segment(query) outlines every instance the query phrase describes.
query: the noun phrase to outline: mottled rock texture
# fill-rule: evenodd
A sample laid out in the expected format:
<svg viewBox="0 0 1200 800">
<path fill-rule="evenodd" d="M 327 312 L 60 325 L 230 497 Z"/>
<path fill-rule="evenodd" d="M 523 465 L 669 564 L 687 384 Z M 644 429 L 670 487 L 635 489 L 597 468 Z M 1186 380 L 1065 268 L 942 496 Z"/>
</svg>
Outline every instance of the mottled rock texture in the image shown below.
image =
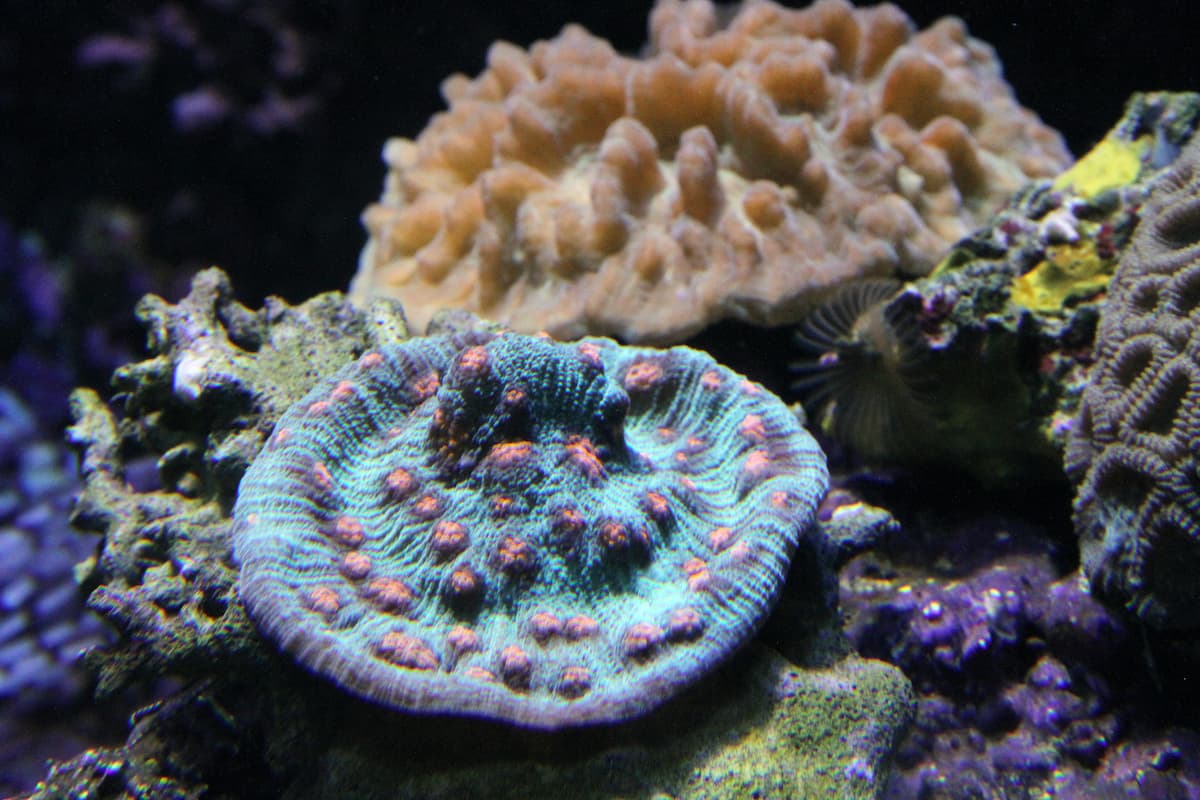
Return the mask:
<svg viewBox="0 0 1200 800">
<path fill-rule="evenodd" d="M 859 654 L 893 663 L 911 679 L 917 698 L 917 716 L 899 744 L 885 799 L 960 800 L 964 798 L 1200 798 L 1200 753 L 1196 743 L 1195 657 L 1162 646 L 1129 613 L 1105 605 L 1091 593 L 1075 558 L 1066 488 L 1022 489 L 1022 500 L 982 510 L 966 491 L 947 491 L 944 482 L 919 501 L 899 501 L 904 524 L 874 549 L 855 557 L 840 571 L 841 605 L 848 636 Z M 946 505 L 936 502 L 942 491 L 954 499 Z"/>
<path fill-rule="evenodd" d="M 912 692 L 899 670 L 879 662 L 846 656 L 823 666 L 797 666 L 755 643 L 709 679 L 656 713 L 624 726 L 545 733 L 514 729 L 481 721 L 401 715 L 350 701 L 338 690 L 316 686 L 309 677 L 287 670 L 275 673 L 269 682 L 230 693 L 228 685 L 191 692 L 138 719 L 126 748 L 91 751 L 53 768 L 36 800 L 73 796 L 162 800 L 196 797 L 315 800 L 418 798 L 434 800 L 468 797 L 544 800 L 660 797 L 738 800 L 753 796 L 800 800 L 829 797 L 869 800 L 881 797 L 896 740 L 912 717 Z"/>
<path fill-rule="evenodd" d="M 1084 568 L 1096 592 L 1133 610 L 1156 629 L 1194 630 L 1200 627 L 1200 398 L 1200 142 L 1194 140 L 1150 195 L 1140 224 L 1112 282 L 1097 333 L 1094 365 L 1081 404 L 1066 459 L 1067 471 L 1078 487 L 1074 512 Z"/>
<path fill-rule="evenodd" d="M 198 274 L 189 295 L 176 306 L 150 295 L 139 304 L 138 315 L 147 329 L 151 357 L 117 370 L 115 410 L 91 390 L 78 390 L 71 399 L 76 421 L 68 436 L 81 451 L 84 486 L 73 516 L 76 526 L 105 535 L 100 555 L 83 572 L 91 606 L 125 634 L 112 647 L 92 654 L 103 692 L 113 691 L 137 678 L 156 678 L 165 673 L 207 674 L 215 660 L 238 660 L 259 650 L 235 590 L 237 573 L 231 566 L 229 516 L 243 472 L 260 449 L 281 411 L 298 400 L 320 378 L 367 349 L 397 340 L 404 332 L 403 317 L 385 301 L 369 313 L 356 311 L 337 295 L 322 295 L 294 309 L 273 297 L 257 312 L 236 303 L 227 277 L 217 269 Z M 157 477 L 130 484 L 129 467 L 148 458 L 157 460 Z"/>
</svg>

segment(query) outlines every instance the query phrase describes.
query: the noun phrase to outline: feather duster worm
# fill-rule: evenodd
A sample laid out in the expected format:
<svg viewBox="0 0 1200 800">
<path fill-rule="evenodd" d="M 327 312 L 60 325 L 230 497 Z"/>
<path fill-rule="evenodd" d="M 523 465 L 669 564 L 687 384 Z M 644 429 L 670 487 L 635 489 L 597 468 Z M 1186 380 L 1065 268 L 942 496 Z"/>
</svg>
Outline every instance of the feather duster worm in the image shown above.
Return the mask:
<svg viewBox="0 0 1200 800">
<path fill-rule="evenodd" d="M 803 403 L 820 428 L 861 457 L 874 460 L 904 454 L 916 445 L 917 433 L 928 425 L 927 380 L 923 366 L 926 354 L 916 322 L 892 312 L 891 303 L 903 286 L 896 280 L 874 279 L 853 282 L 838 289 L 801 324 L 794 338 L 807 357 L 792 366 L 798 377 L 792 386 L 803 397 Z"/>
</svg>

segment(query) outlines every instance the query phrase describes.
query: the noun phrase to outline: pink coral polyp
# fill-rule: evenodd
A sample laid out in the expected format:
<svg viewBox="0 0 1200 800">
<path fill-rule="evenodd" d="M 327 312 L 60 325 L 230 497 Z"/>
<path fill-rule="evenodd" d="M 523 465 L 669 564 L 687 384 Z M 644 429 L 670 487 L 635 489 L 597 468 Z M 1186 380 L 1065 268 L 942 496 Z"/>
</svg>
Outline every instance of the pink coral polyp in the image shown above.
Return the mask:
<svg viewBox="0 0 1200 800">
<path fill-rule="evenodd" d="M 243 478 L 235 511 L 234 553 L 241 566 L 240 596 L 261 631 L 299 662 L 355 694 L 398 709 L 478 716 L 546 729 L 635 718 L 692 684 L 742 645 L 761 624 L 777 596 L 793 550 L 811 526 L 827 481 L 823 454 L 781 401 L 689 348 L 655 351 L 622 347 L 605 339 L 563 345 L 543 338 L 478 332 L 416 339 L 367 355 L 313 391 L 280 419 L 277 434 Z"/>
</svg>

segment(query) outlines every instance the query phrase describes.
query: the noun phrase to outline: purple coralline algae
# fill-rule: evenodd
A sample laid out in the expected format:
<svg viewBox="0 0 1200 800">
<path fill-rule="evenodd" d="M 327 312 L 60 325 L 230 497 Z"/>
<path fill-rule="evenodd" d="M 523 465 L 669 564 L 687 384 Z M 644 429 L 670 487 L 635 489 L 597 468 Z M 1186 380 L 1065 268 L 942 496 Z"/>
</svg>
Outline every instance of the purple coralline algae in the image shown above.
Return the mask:
<svg viewBox="0 0 1200 800">
<path fill-rule="evenodd" d="M 900 745 L 886 798 L 902 798 L 1143 796 L 1139 787 L 1154 785 L 1160 797 L 1200 797 L 1200 762 L 1183 754 L 1195 735 L 1154 722 L 1161 701 L 1128 623 L 1091 596 L 1077 571 L 1064 572 L 1046 532 L 1009 520 L 985 520 L 943 529 L 905 531 L 903 542 L 857 557 L 840 574 L 848 634 L 860 653 L 895 663 L 911 679 L 918 696 L 918 717 Z"/>
<path fill-rule="evenodd" d="M 1200 230 L 1200 138 L 1191 143 L 1148 200 L 1141 222 L 1113 280 L 1097 333 L 1094 364 L 1072 433 L 1066 461 L 1067 473 L 1077 485 L 1075 518 L 1084 569 L 1097 593 L 1135 611 L 1155 629 L 1200 630 L 1200 450 Z"/>
<path fill-rule="evenodd" d="M 75 485 L 71 475 L 72 459 L 68 452 L 50 442 L 31 442 L 21 451 L 12 484 L 0 497 L 0 561 L 0 709 L 26 710 L 78 700 L 89 681 L 78 665 L 81 651 L 108 638 L 99 620 L 83 612 L 83 596 L 71 573 L 75 563 L 89 556 L 96 543 L 77 535 L 68 524 L 68 510 Z M 7 392 L 0 392 L 0 403 L 8 401 Z"/>
<path fill-rule="evenodd" d="M 67 256 L 52 257 L 37 235 L 18 232 L 0 216 L 0 797 L 30 787 L 43 773 L 46 758 L 67 756 L 89 742 L 119 733 L 132 699 L 124 696 L 102 704 L 92 701 L 93 676 L 86 671 L 80 653 L 114 638 L 110 629 L 84 605 L 85 592 L 74 576 L 75 565 L 95 555 L 99 540 L 76 533 L 69 524 L 72 499 L 79 486 L 76 460 L 61 441 L 71 385 L 101 382 L 134 351 L 137 339 L 131 332 L 129 305 L 158 280 L 138 246 L 137 226 L 130 215 L 112 207 L 96 205 L 83 212 L 78 238 Z"/>
<path fill-rule="evenodd" d="M 737 650 L 759 627 L 780 591 L 791 553 L 811 525 L 827 483 L 823 454 L 786 405 L 699 351 L 632 349 L 598 338 L 568 345 L 513 333 L 478 333 L 416 339 L 360 357 L 356 364 L 322 383 L 285 415 L 239 488 L 234 539 L 242 601 L 263 631 L 301 662 L 355 693 L 401 709 L 491 717 L 542 729 L 628 719 L 659 705 Z"/>
</svg>

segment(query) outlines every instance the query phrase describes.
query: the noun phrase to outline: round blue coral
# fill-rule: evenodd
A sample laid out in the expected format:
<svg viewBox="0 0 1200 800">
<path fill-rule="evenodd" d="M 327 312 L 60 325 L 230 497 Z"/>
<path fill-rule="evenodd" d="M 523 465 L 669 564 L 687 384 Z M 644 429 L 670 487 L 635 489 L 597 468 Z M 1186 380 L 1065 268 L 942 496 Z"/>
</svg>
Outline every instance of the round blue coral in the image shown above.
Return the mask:
<svg viewBox="0 0 1200 800">
<path fill-rule="evenodd" d="M 239 488 L 234 539 L 242 600 L 260 629 L 300 662 L 357 694 L 400 709 L 479 716 L 545 729 L 629 719 L 657 706 L 708 672 L 753 636 L 779 594 L 793 550 L 811 526 L 828 482 L 824 456 L 790 410 L 774 396 L 697 351 L 635 349 L 597 338 L 567 345 L 536 337 L 478 332 L 416 339 L 364 356 L 286 412 Z"/>
</svg>

